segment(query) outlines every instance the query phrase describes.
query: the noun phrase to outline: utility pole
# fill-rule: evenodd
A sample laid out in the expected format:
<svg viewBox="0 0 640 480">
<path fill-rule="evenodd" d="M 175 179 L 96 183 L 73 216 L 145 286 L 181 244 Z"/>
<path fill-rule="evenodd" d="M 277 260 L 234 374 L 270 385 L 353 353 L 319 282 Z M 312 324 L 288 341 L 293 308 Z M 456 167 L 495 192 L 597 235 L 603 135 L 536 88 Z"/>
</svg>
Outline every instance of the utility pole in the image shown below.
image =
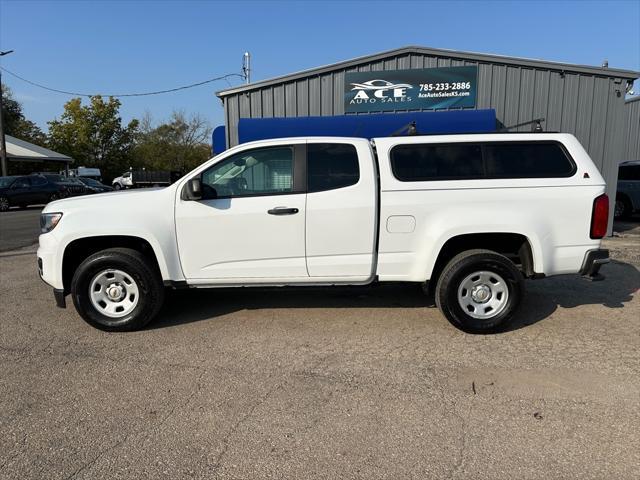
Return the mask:
<svg viewBox="0 0 640 480">
<path fill-rule="evenodd" d="M 250 61 L 251 57 L 249 52 L 248 51 L 244 53 L 243 58 L 243 65 L 242 70 L 243 74 L 246 84 L 249 84 L 251 81 L 251 74 Z"/>
<path fill-rule="evenodd" d="M 0 69 L 0 158 L 1 176 L 7 176 L 8 172 L 7 166 L 6 145 L 4 128 L 3 113 L 3 103 L 2 84 L 2 80 L 1 75 L 2 71 Z M 0 57 L 9 54 L 13 52 L 13 49 L 8 51 L 0 52 Z"/>
</svg>

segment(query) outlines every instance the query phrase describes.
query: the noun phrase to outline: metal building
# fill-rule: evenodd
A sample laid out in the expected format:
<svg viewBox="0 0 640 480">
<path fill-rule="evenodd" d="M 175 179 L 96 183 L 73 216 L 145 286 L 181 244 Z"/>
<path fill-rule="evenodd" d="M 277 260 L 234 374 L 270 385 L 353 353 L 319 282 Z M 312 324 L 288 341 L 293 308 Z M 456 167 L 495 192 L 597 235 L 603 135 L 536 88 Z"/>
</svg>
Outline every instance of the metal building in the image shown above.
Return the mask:
<svg viewBox="0 0 640 480">
<path fill-rule="evenodd" d="M 626 117 L 625 96 L 640 73 L 603 67 L 584 66 L 536 60 L 409 46 L 220 91 L 216 94 L 223 101 L 226 129 L 226 144 L 232 146 L 238 143 L 238 120 L 242 118 L 329 116 L 345 114 L 345 77 L 353 72 L 389 72 L 405 70 L 471 66 L 477 67 L 477 87 L 473 106 L 448 108 L 495 109 L 498 122 L 506 127 L 522 124 L 510 131 L 531 131 L 531 121 L 539 118 L 544 131 L 571 132 L 581 141 L 606 179 L 610 198 L 614 198 L 618 163 L 629 158 L 627 152 L 629 139 L 625 137 Z M 400 104 L 390 113 L 412 111 L 407 104 Z"/>
<path fill-rule="evenodd" d="M 634 160 L 640 160 L 640 94 L 626 101 L 625 106 L 625 111 L 626 129 L 623 143 L 625 147 L 623 158 L 623 160 L 633 161 Z"/>
<path fill-rule="evenodd" d="M 9 174 L 23 174 L 30 173 L 34 171 L 46 171 L 52 168 L 56 171 L 69 171 L 69 164 L 73 162 L 72 158 L 68 156 L 6 134 L 6 149 Z"/>
</svg>

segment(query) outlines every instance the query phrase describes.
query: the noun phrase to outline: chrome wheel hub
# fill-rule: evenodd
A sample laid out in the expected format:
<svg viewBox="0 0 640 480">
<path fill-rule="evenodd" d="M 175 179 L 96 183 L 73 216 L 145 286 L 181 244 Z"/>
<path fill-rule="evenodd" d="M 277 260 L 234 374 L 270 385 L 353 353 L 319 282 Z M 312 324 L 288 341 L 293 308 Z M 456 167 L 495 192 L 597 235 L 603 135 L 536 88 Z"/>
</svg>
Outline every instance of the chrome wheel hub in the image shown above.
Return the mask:
<svg viewBox="0 0 640 480">
<path fill-rule="evenodd" d="M 94 308 L 106 316 L 113 318 L 119 318 L 127 315 L 133 311 L 137 305 L 139 297 L 139 290 L 136 282 L 130 275 L 123 271 L 115 269 L 106 269 L 95 275 L 90 283 L 89 292 L 89 297 Z"/>
<path fill-rule="evenodd" d="M 474 302 L 479 303 L 485 303 L 490 300 L 491 295 L 491 291 L 490 287 L 484 284 L 480 284 L 473 287 L 471 291 L 471 296 Z"/>
<path fill-rule="evenodd" d="M 107 289 L 107 295 L 111 301 L 121 301 L 125 293 L 124 289 L 121 285 L 117 284 L 111 284 Z"/>
<path fill-rule="evenodd" d="M 486 320 L 494 317 L 502 312 L 506 307 L 508 302 L 509 292 L 507 284 L 501 276 L 493 272 L 487 271 L 478 271 L 469 275 L 462 280 L 458 289 L 458 303 L 465 313 L 474 318 Z"/>
</svg>

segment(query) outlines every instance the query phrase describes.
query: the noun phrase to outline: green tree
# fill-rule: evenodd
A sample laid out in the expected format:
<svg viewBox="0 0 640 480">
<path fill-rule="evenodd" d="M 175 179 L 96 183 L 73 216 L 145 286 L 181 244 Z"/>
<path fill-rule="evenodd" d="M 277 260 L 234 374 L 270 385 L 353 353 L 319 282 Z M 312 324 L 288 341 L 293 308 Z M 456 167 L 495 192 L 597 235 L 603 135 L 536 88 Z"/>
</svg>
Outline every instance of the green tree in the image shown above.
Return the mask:
<svg viewBox="0 0 640 480">
<path fill-rule="evenodd" d="M 35 123 L 27 119 L 22 110 L 22 106 L 13 96 L 11 89 L 2 83 L 2 112 L 5 134 L 42 146 L 47 146 L 47 137 Z"/>
<path fill-rule="evenodd" d="M 89 105 L 83 105 L 80 98 L 74 98 L 66 103 L 61 118 L 49 122 L 49 141 L 51 148 L 74 158 L 77 165 L 81 165 L 100 168 L 105 176 L 115 176 L 131 166 L 136 167 L 131 156 L 138 129 L 139 122 L 135 118 L 124 127 L 119 112 L 121 102 L 115 98 L 111 97 L 106 101 L 100 96 L 90 97 Z"/>
<path fill-rule="evenodd" d="M 171 170 L 185 172 L 194 168 L 211 157 L 210 135 L 211 129 L 208 123 L 199 115 L 195 114 L 188 116 L 183 111 L 174 111 L 170 120 L 154 127 L 151 117 L 148 113 L 142 118 L 140 131 L 134 151 L 134 155 L 138 163 L 150 169 Z"/>
</svg>

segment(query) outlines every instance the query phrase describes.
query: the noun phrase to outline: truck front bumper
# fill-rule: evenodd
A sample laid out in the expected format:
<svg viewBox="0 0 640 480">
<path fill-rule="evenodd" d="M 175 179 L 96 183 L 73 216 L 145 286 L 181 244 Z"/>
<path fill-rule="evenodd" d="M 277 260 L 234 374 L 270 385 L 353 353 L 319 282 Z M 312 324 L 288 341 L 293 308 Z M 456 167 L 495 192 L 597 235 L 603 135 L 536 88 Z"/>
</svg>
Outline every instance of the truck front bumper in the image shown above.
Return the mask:
<svg viewBox="0 0 640 480">
<path fill-rule="evenodd" d="M 63 289 L 62 268 L 62 262 L 61 253 L 63 250 L 60 245 L 53 232 L 40 235 L 39 240 L 39 247 L 37 251 L 37 264 L 39 275 L 44 282 L 56 289 Z"/>
<path fill-rule="evenodd" d="M 66 297 L 64 289 L 53 288 L 53 292 L 56 304 L 59 308 L 66 308 Z M 43 275 L 44 265 L 43 259 L 41 257 L 37 257 L 38 272 L 40 277 L 43 282 L 50 286 L 48 282 L 45 279 Z"/>
<path fill-rule="evenodd" d="M 53 289 L 54 296 L 57 307 L 66 308 L 66 303 L 64 287 L 62 277 L 62 268 L 60 254 L 59 242 L 53 233 L 48 233 L 39 236 L 39 247 L 37 251 L 37 267 L 40 278 Z"/>
<path fill-rule="evenodd" d="M 592 281 L 597 281 L 604 280 L 605 277 L 599 273 L 601 266 L 610 262 L 609 254 L 609 250 L 603 249 L 598 249 L 594 250 L 591 250 L 587 252 L 581 268 L 580 273 L 585 279 Z"/>
</svg>

